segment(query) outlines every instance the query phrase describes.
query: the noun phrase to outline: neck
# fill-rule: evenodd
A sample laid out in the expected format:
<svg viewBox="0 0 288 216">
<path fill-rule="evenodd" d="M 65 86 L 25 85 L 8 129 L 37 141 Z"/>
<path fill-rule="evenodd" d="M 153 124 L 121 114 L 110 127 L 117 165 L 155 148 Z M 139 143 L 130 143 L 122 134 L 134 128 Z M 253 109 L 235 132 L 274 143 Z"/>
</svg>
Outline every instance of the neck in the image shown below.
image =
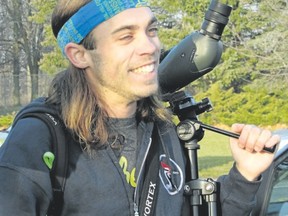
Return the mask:
<svg viewBox="0 0 288 216">
<path fill-rule="evenodd" d="M 108 102 L 108 104 L 106 101 L 106 111 L 109 117 L 114 118 L 129 118 L 134 116 L 136 112 L 137 102 L 135 102 L 137 101 L 126 104 L 120 103 L 120 104 Z"/>
</svg>

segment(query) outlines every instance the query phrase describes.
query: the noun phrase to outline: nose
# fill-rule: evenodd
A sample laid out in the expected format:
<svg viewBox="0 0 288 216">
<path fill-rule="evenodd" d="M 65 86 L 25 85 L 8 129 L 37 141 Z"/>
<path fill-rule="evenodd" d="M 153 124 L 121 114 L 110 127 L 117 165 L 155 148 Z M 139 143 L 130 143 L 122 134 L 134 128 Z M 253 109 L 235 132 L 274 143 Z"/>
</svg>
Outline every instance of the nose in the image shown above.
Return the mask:
<svg viewBox="0 0 288 216">
<path fill-rule="evenodd" d="M 138 51 L 139 55 L 153 54 L 158 51 L 160 50 L 160 42 L 158 36 L 156 36 L 152 37 L 146 34 L 142 36 L 138 42 Z"/>
</svg>

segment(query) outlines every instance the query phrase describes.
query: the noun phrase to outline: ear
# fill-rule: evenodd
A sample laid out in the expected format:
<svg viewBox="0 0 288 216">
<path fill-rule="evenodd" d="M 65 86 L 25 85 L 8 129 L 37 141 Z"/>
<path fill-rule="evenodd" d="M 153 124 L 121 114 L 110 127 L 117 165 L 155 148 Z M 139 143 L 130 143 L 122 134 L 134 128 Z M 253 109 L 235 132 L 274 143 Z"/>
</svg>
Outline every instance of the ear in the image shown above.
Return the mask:
<svg viewBox="0 0 288 216">
<path fill-rule="evenodd" d="M 64 50 L 67 57 L 74 66 L 82 69 L 86 68 L 89 66 L 89 62 L 86 53 L 86 49 L 81 45 L 74 43 L 71 42 L 66 45 Z"/>
</svg>

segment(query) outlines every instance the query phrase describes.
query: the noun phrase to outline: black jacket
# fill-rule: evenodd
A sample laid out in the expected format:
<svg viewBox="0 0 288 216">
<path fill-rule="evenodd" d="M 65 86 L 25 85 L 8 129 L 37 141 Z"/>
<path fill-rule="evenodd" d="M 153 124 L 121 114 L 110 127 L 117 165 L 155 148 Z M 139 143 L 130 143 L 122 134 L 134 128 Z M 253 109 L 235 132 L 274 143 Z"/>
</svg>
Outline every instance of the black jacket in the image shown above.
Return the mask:
<svg viewBox="0 0 288 216">
<path fill-rule="evenodd" d="M 185 172 L 184 157 L 182 153 L 182 148 L 173 127 L 167 127 L 161 123 L 148 123 L 140 122 L 140 148 L 137 156 L 136 173 L 138 184 L 133 197 L 129 196 L 129 187 L 124 174 L 113 151 L 110 147 L 97 151 L 94 158 L 89 157 L 79 144 L 70 137 L 67 142 L 69 142 L 69 156 L 68 171 L 65 189 L 62 215 L 76 216 L 86 216 L 99 215 L 104 216 L 119 215 L 135 215 L 135 209 L 139 209 L 148 214 L 150 210 L 151 202 L 155 203 L 155 215 L 172 216 L 183 215 L 184 201 L 183 190 L 185 182 Z M 49 169 L 43 161 L 42 157 L 44 153 L 51 150 L 51 136 L 47 127 L 41 120 L 33 118 L 20 119 L 13 128 L 4 144 L 0 149 L 0 215 L 19 215 L 24 216 L 45 215 L 52 199 L 52 192 Z M 254 205 L 254 196 L 261 182 L 247 182 L 238 172 L 234 166 L 229 175 L 220 177 L 220 192 L 222 211 L 223 216 L 237 215 L 241 216 L 248 215 Z M 157 181 L 145 183 L 143 180 L 147 169 L 152 162 L 146 160 L 149 149 L 152 145 L 157 146 L 159 162 L 157 166 Z M 154 185 L 158 186 L 158 193 L 151 199 L 150 195 L 154 192 Z M 154 131 L 158 128 L 162 137 Z"/>
</svg>

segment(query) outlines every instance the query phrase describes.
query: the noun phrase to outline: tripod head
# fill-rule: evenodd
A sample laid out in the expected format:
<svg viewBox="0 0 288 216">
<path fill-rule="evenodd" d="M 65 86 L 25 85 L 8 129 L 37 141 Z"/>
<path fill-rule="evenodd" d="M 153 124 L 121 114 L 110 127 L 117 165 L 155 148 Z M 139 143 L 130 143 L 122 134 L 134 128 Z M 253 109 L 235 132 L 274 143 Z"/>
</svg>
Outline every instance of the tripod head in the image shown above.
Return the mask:
<svg viewBox="0 0 288 216">
<path fill-rule="evenodd" d="M 178 116 L 180 122 L 177 126 L 177 132 L 179 139 L 183 141 L 187 141 L 195 138 L 198 142 L 202 139 L 204 135 L 204 131 L 202 129 L 199 124 L 195 124 L 191 125 L 191 122 L 198 122 L 198 115 L 204 112 L 208 112 L 212 110 L 212 105 L 209 99 L 205 98 L 200 102 L 197 103 L 191 95 L 184 91 L 177 91 L 179 92 L 172 93 L 165 96 L 165 100 L 169 101 L 171 111 L 172 110 L 173 114 Z"/>
<path fill-rule="evenodd" d="M 197 115 L 202 114 L 200 113 L 212 111 L 212 105 L 209 99 L 208 98 L 204 98 L 201 102 L 196 102 L 193 97 L 186 92 L 184 91 L 179 91 L 171 94 L 168 94 L 164 96 L 164 100 L 169 101 L 170 107 L 173 113 L 174 114 L 178 116 L 180 120 L 183 120 L 188 118 L 192 119 L 197 120 Z"/>
</svg>

